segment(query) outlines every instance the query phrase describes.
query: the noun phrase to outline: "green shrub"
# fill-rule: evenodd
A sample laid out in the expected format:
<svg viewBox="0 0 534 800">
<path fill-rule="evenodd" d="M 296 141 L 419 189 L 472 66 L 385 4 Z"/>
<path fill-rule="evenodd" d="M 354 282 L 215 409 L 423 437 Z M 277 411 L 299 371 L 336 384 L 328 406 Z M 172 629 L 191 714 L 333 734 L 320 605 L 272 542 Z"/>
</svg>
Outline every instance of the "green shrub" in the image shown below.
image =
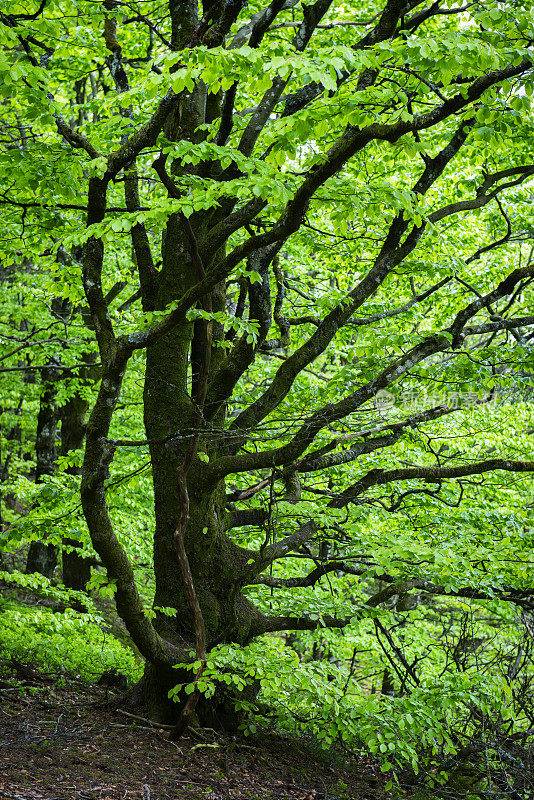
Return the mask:
<svg viewBox="0 0 534 800">
<path fill-rule="evenodd" d="M 103 628 L 105 624 L 94 615 L 82 615 L 71 609 L 67 609 L 63 612 L 55 612 L 48 608 L 29 607 L 15 602 L 0 601 L 0 650 L 4 658 L 12 656 L 24 661 L 29 661 L 52 672 L 61 671 L 78 676 L 85 680 L 94 681 L 106 670 L 114 669 L 125 674 L 132 683 L 140 677 L 141 667 L 133 652 Z"/>
</svg>

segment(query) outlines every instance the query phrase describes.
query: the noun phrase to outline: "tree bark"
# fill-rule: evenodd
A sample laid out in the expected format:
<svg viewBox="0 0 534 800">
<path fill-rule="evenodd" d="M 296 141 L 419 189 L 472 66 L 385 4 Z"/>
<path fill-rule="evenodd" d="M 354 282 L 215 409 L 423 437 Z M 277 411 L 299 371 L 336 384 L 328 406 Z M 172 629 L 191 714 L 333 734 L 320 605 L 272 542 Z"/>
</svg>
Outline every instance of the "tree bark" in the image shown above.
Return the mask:
<svg viewBox="0 0 534 800">
<path fill-rule="evenodd" d="M 57 370 L 55 366 L 42 368 L 43 389 L 40 399 L 40 409 L 38 414 L 35 449 L 36 453 L 36 466 L 35 483 L 41 483 L 44 476 L 53 475 L 57 469 L 56 458 L 56 436 L 58 420 L 58 411 L 56 402 L 57 390 Z M 58 555 L 58 546 L 45 541 L 33 541 L 30 546 L 25 569 L 26 573 L 39 573 L 51 579 L 57 565 Z"/>
<path fill-rule="evenodd" d="M 71 452 L 79 450 L 83 447 L 85 434 L 86 416 L 88 409 L 88 401 L 78 392 L 64 406 L 62 410 L 61 443 L 61 455 L 66 455 Z M 63 542 L 62 569 L 63 582 L 66 587 L 84 591 L 91 576 L 91 567 L 92 559 L 79 555 L 80 542 L 72 538 L 64 538 Z M 81 471 L 80 467 L 73 466 L 66 469 L 67 474 L 79 475 Z"/>
<path fill-rule="evenodd" d="M 144 391 L 144 422 L 151 453 L 155 511 L 154 553 L 156 629 L 159 634 L 179 647 L 195 650 L 195 623 L 185 590 L 175 544 L 175 536 L 183 500 L 179 487 L 178 477 L 196 429 L 197 449 L 209 458 L 216 457 L 224 446 L 218 438 L 198 432 L 199 422 L 194 390 L 199 380 L 200 348 L 194 343 L 196 325 L 186 323 L 148 347 Z M 196 457 L 185 477 L 189 506 L 185 529 L 184 544 L 193 582 L 205 625 L 207 650 L 218 642 L 247 642 L 257 611 L 241 592 L 241 577 L 250 552 L 239 547 L 225 534 L 225 489 L 224 480 L 212 487 L 203 478 L 203 463 Z M 164 265 L 158 302 L 159 308 L 164 308 L 172 297 L 187 290 L 198 278 L 177 222 L 171 220 L 165 239 Z M 150 712 L 159 718 L 177 720 L 183 704 L 168 699 L 168 691 L 179 682 L 192 682 L 191 671 L 180 677 L 177 670 L 147 664 L 138 694 Z M 221 691 L 209 703 L 201 700 L 196 710 L 197 716 L 205 722 L 220 717 L 225 727 L 236 723 L 227 692 Z M 158 608 L 176 609 L 175 616 L 160 612 Z M 193 350 L 199 354 L 189 369 L 190 355 Z M 212 352 L 214 360 L 221 357 L 214 346 Z M 220 294 L 214 298 L 216 303 L 225 302 Z M 215 339 L 223 336 L 223 330 L 215 332 Z M 169 284 L 174 284 L 169 298 Z M 219 415 L 217 426 L 223 422 Z"/>
</svg>

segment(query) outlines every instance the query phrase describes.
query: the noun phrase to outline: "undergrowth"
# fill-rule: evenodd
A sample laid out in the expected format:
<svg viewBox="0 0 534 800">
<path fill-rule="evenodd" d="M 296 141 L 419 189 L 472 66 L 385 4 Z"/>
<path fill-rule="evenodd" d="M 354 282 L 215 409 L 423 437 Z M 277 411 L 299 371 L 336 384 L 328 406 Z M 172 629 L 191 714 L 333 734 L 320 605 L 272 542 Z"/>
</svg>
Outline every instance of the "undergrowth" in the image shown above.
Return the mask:
<svg viewBox="0 0 534 800">
<path fill-rule="evenodd" d="M 59 613 L 49 608 L 30 606 L 15 601 L 0 599 L 0 652 L 4 659 L 12 657 L 25 661 L 29 661 L 52 672 L 64 672 L 92 682 L 96 681 L 103 672 L 113 669 L 123 673 L 132 684 L 140 677 L 142 667 L 132 651 L 105 629 L 105 623 L 94 615 L 79 614 L 71 608 Z"/>
</svg>

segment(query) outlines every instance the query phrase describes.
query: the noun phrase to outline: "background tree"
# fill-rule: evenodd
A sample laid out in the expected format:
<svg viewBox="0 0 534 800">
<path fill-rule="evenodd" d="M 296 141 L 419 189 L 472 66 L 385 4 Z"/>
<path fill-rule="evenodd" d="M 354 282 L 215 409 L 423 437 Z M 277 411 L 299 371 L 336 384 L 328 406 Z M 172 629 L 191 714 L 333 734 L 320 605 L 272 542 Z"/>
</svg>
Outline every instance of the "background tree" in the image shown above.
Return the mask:
<svg viewBox="0 0 534 800">
<path fill-rule="evenodd" d="M 533 28 L 527 4 L 516 2 L 455 5 L 401 0 L 364 4 L 355 12 L 344 5 L 320 0 L 309 6 L 275 0 L 269 5 L 170 2 L 164 11 L 154 3 L 77 3 L 75 23 L 68 2 L 44 2 L 32 14 L 15 3 L 3 15 L 6 132 L 11 142 L 1 170 L 10 239 L 6 263 L 31 251 L 57 292 L 58 280 L 71 303 L 87 303 L 99 350 L 101 379 L 88 427 L 81 487 L 84 514 L 93 544 L 114 590 L 118 611 L 147 664 L 139 695 L 155 714 L 176 716 L 167 695 L 180 678 L 173 665 L 191 662 L 191 648 L 196 649 L 196 687 L 180 723 L 183 727 L 199 693 L 208 650 L 223 642 L 243 646 L 265 633 L 345 629 L 390 599 L 420 592 L 485 601 L 498 598 L 530 610 L 531 580 L 520 570 L 463 569 L 464 579 L 407 549 L 387 563 L 355 532 L 372 524 L 375 508 L 394 514 L 441 501 L 454 505 L 473 492 L 473 476 L 531 473 L 534 468 L 528 438 L 490 452 L 472 431 L 462 440 L 447 423 L 457 406 L 449 394 L 484 388 L 469 417 L 473 421 L 496 385 L 528 383 L 532 318 L 528 311 L 534 266 L 524 242 L 532 235 L 528 211 L 529 180 L 534 173 L 531 126 Z M 148 447 L 154 495 L 154 612 L 145 609 L 118 514 L 108 507 L 106 492 L 117 481 L 113 458 Z M 121 436 L 116 405 L 131 391 L 144 365 L 144 435 Z M 325 597 L 314 612 L 314 588 L 324 576 L 345 586 L 328 611 Z M 428 385 L 448 388 L 437 402 L 414 402 Z M 409 399 L 384 410 L 374 402 L 402 390 Z M 129 283 L 129 299 L 113 307 L 111 289 Z M 74 256 L 60 265 L 54 253 L 61 244 Z M 455 437 L 450 452 L 435 445 L 439 436 Z M 281 605 L 269 597 L 274 588 L 285 591 Z"/>
</svg>

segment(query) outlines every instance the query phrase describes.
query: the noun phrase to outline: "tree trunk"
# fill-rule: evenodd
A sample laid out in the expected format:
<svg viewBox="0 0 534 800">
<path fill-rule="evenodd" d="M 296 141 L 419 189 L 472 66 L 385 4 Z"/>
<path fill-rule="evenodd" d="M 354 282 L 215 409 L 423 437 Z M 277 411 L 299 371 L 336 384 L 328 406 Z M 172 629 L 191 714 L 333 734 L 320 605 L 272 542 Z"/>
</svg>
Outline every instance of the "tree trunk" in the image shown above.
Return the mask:
<svg viewBox="0 0 534 800">
<path fill-rule="evenodd" d="M 35 482 L 39 484 L 44 476 L 53 474 L 56 470 L 56 437 L 58 418 L 58 412 L 56 402 L 57 388 L 57 367 L 47 367 L 42 369 L 43 389 L 40 399 L 40 409 L 38 414 L 35 449 L 36 453 L 36 469 Z M 58 558 L 58 549 L 56 545 L 49 543 L 45 541 L 32 541 L 29 549 L 26 566 L 26 573 L 40 573 L 51 580 L 56 567 Z"/>
<path fill-rule="evenodd" d="M 88 407 L 88 401 L 78 393 L 66 403 L 62 410 L 61 445 L 61 455 L 66 455 L 71 452 L 82 449 L 85 435 L 85 420 Z M 91 564 L 93 560 L 80 555 L 77 551 L 80 547 L 79 541 L 71 538 L 64 538 L 63 542 L 62 569 L 63 582 L 66 587 L 77 590 L 85 590 L 91 576 Z M 82 471 L 78 466 L 67 467 L 67 473 L 76 475 Z"/>
<path fill-rule="evenodd" d="M 195 650 L 195 624 L 188 602 L 175 546 L 175 537 L 181 504 L 177 475 L 191 443 L 193 428 L 198 428 L 197 407 L 193 399 L 198 375 L 194 355 L 197 351 L 195 339 L 197 326 L 188 322 L 147 349 L 144 397 L 144 418 L 147 437 L 150 443 L 155 505 L 154 568 L 156 583 L 154 605 L 156 610 L 155 627 L 161 636 L 181 647 L 187 642 Z M 246 642 L 257 611 L 241 592 L 240 574 L 250 554 L 236 545 L 225 533 L 225 482 L 214 487 L 202 485 L 201 464 L 197 458 L 187 473 L 187 490 L 189 497 L 189 511 L 184 542 L 194 585 L 204 620 L 207 649 L 220 642 Z M 159 718 L 176 718 L 181 707 L 166 696 L 170 688 L 180 682 L 192 682 L 191 671 L 180 677 L 178 671 L 147 664 L 140 691 L 150 712 Z M 189 283 L 197 279 L 188 254 L 180 246 L 179 230 L 170 223 L 166 238 L 168 283 L 162 279 L 162 285 L 168 287 L 172 279 L 177 294 L 186 290 Z M 226 693 L 221 691 L 208 703 L 200 702 L 196 712 L 199 718 L 213 722 L 218 714 L 226 727 L 235 724 Z M 197 445 L 199 451 L 209 457 L 219 453 L 224 445 L 211 431 L 208 436 L 201 433 Z M 175 247 L 174 254 L 180 256 L 181 268 L 168 252 L 172 243 Z M 215 346 L 211 352 L 214 360 L 220 357 Z M 160 296 L 158 305 L 165 307 L 165 298 Z M 168 614 L 170 608 L 177 609 L 174 617 Z"/>
<path fill-rule="evenodd" d="M 188 684 L 192 679 L 191 672 L 185 670 L 157 668 L 147 662 L 142 679 L 129 695 L 132 707 L 141 707 L 154 720 L 162 724 L 175 724 L 180 717 L 188 696 L 184 694 L 176 696 L 175 700 L 169 699 L 168 692 L 179 683 Z M 226 731 L 236 731 L 244 718 L 244 712 L 235 710 L 236 695 L 223 683 L 218 686 L 213 696 L 209 698 L 201 696 L 197 704 L 191 722 L 198 725 Z M 239 699 L 253 701 L 259 690 L 258 682 L 254 681 L 247 685 L 239 694 Z"/>
</svg>

